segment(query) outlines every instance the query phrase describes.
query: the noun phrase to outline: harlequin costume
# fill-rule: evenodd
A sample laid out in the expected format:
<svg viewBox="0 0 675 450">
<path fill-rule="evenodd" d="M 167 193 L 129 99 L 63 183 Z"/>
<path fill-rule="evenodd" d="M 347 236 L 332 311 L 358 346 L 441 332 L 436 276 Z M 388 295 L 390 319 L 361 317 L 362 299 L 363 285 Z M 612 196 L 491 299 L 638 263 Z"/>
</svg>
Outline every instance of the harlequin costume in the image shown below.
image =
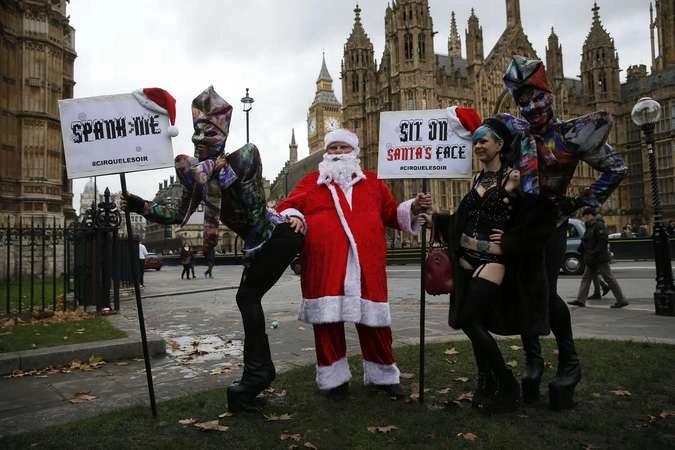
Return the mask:
<svg viewBox="0 0 675 450">
<path fill-rule="evenodd" d="M 234 412 L 258 407 L 257 395 L 271 384 L 276 374 L 271 357 L 261 302 L 263 296 L 276 282 L 302 246 L 302 235 L 293 231 L 282 215 L 267 207 L 262 180 L 262 163 L 256 145 L 248 144 L 227 156 L 223 154 L 233 108 L 210 86 L 192 101 L 194 132 L 192 139 L 195 146 L 195 157 L 180 155 L 176 157 L 176 171 L 183 188 L 181 197 L 176 204 L 160 204 L 129 195 L 127 199 L 129 209 L 142 215 L 148 220 L 164 224 L 185 224 L 201 202 L 205 207 L 204 248 L 211 248 L 217 244 L 219 220 L 244 240 L 244 269 L 236 297 L 244 328 L 244 368 L 242 377 L 238 384 L 228 387 L 228 408 Z M 222 169 L 216 170 L 218 157 L 225 157 L 227 162 Z"/>
<path fill-rule="evenodd" d="M 555 336 L 559 352 L 556 376 L 549 383 L 550 407 L 556 409 L 572 408 L 574 388 L 581 378 L 580 362 L 575 349 L 569 311 L 557 292 L 557 280 L 565 249 L 567 217 L 582 206 L 598 207 L 605 201 L 625 176 L 627 169 L 622 159 L 606 141 L 612 124 L 608 112 L 596 112 L 570 120 L 560 120 L 553 116 L 551 89 L 547 81 L 544 67 L 541 61 L 514 55 L 504 75 L 504 81 L 525 120 L 506 114 L 496 116 L 511 130 L 513 138 L 510 159 L 515 168 L 520 169 L 522 190 L 526 193 L 542 196 L 557 203 L 559 212 L 558 228 L 546 244 L 546 268 L 549 286 L 549 306 L 551 329 Z M 527 363 L 522 377 L 523 399 L 528 404 L 539 397 L 539 387 L 544 365 L 538 336 L 523 334 L 522 338 Z M 576 196 L 568 197 L 567 190 L 579 161 L 585 162 L 601 173 L 598 179 Z"/>
<path fill-rule="evenodd" d="M 311 172 L 299 182 L 288 197 L 277 208 L 282 214 L 302 216 L 307 226 L 305 245 L 301 254 L 302 272 L 301 276 L 302 298 L 298 319 L 314 325 L 317 360 L 316 381 L 320 389 L 329 390 L 344 385 L 351 377 L 346 355 L 344 322 L 355 322 L 363 355 L 364 383 L 385 386 L 399 384 L 399 372 L 392 350 L 391 319 L 387 295 L 385 226 L 413 233 L 419 233 L 419 225 L 413 223 L 411 208 L 413 199 L 398 204 L 383 181 L 378 179 L 375 173 L 364 171 L 343 187 L 330 178 L 322 178 L 319 172 Z M 358 154 L 358 136 L 347 130 L 340 129 L 328 133 L 324 140 L 326 148 L 333 142 L 345 142 Z"/>
</svg>

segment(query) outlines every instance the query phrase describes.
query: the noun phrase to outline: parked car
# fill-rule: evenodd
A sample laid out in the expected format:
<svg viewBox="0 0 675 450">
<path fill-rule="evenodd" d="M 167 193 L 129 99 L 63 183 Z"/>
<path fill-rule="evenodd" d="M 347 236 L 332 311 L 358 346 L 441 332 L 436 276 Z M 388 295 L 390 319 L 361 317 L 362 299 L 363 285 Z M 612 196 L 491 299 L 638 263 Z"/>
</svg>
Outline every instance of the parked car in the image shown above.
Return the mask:
<svg viewBox="0 0 675 450">
<path fill-rule="evenodd" d="M 567 233 L 566 250 L 561 269 L 564 274 L 579 274 L 583 273 L 583 259 L 579 249 L 581 243 L 581 239 L 585 232 L 585 224 L 582 219 L 570 218 L 567 227 Z"/>
<path fill-rule="evenodd" d="M 163 264 L 161 259 L 160 256 L 154 253 L 148 253 L 144 261 L 144 269 L 154 269 L 158 271 L 160 270 Z"/>
</svg>

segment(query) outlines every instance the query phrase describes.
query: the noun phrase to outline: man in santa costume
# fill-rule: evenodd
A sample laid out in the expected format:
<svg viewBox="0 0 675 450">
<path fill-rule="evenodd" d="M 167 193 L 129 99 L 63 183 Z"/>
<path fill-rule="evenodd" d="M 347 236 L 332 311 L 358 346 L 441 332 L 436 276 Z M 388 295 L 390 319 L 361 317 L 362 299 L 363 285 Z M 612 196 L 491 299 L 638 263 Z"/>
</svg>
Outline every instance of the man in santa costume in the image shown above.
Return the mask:
<svg viewBox="0 0 675 450">
<path fill-rule="evenodd" d="M 278 205 L 277 210 L 288 219 L 293 229 L 305 232 L 305 245 L 301 255 L 301 282 L 303 299 L 300 306 L 299 320 L 313 324 L 317 359 L 316 381 L 319 389 L 327 391 L 329 399 L 342 400 L 348 395 L 351 375 L 346 357 L 344 322 L 354 322 L 358 332 L 363 358 L 364 384 L 377 386 L 393 397 L 402 398 L 403 394 L 392 349 L 391 319 L 387 296 L 385 226 L 417 234 L 420 228 L 416 216 L 431 205 L 431 195 L 420 193 L 413 199 L 398 204 L 387 186 L 373 173 L 360 168 L 358 136 L 348 129 L 337 129 L 326 134 L 324 141 L 326 152 L 317 172 L 310 173 L 301 180 L 285 201 Z"/>
</svg>

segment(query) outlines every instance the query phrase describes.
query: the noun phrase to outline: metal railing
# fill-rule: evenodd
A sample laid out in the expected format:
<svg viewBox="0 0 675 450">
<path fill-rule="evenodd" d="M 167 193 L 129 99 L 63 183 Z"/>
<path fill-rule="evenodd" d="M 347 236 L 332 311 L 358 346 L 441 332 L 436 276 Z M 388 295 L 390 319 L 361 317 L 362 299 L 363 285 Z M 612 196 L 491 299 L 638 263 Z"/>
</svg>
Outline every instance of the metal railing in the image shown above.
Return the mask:
<svg viewBox="0 0 675 450">
<path fill-rule="evenodd" d="M 64 226 L 56 224 L 56 218 L 50 222 L 20 219 L 13 226 L 8 219 L 5 226 L 0 227 L 0 316 L 10 317 L 42 314 L 81 307 L 94 306 L 99 313 L 108 308 L 119 310 L 120 290 L 131 286 L 132 270 L 139 270 L 138 253 L 134 255 L 136 264 L 130 264 L 126 241 L 118 238 L 117 233 L 121 217 L 106 188 L 103 201 L 87 210 L 81 222 L 73 222 Z"/>
</svg>

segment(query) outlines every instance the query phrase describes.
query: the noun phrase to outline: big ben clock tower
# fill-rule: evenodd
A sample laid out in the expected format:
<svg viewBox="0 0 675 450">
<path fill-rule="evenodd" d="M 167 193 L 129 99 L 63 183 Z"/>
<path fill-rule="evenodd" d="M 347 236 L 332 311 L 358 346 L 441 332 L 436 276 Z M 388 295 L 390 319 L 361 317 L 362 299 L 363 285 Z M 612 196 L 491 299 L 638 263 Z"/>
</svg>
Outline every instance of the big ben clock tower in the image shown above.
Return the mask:
<svg viewBox="0 0 675 450">
<path fill-rule="evenodd" d="M 309 109 L 307 122 L 308 124 L 308 144 L 310 154 L 323 150 L 323 138 L 325 133 L 341 126 L 341 105 L 334 93 L 332 85 L 332 79 L 327 69 L 324 55 L 320 73 L 316 83 L 316 92 L 314 100 Z"/>
</svg>

